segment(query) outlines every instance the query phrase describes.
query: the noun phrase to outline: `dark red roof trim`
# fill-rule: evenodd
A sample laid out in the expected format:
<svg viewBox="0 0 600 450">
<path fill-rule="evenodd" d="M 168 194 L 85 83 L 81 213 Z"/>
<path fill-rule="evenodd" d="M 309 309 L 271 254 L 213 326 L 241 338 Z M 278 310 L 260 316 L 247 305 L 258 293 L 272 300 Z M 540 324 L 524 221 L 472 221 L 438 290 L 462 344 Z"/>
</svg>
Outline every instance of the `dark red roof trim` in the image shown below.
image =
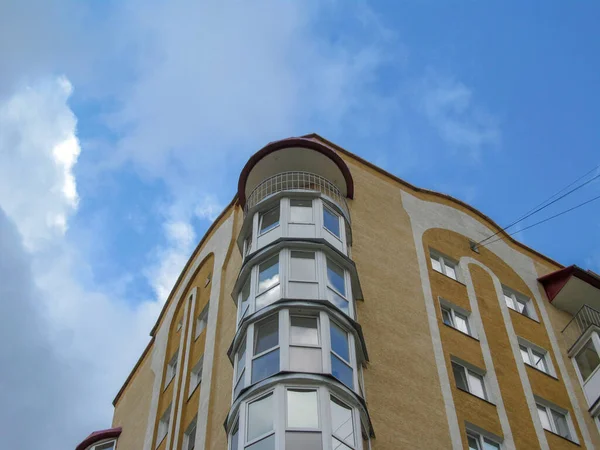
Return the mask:
<svg viewBox="0 0 600 450">
<path fill-rule="evenodd" d="M 242 170 L 238 183 L 238 201 L 243 208 L 246 202 L 245 188 L 249 174 L 253 167 L 264 157 L 276 151 L 291 147 L 298 147 L 307 148 L 318 152 L 326 156 L 334 162 L 341 171 L 346 182 L 347 193 L 347 197 L 351 199 L 354 197 L 354 186 L 352 177 L 349 169 L 341 157 L 330 147 L 321 142 L 309 138 L 299 137 L 292 137 L 286 139 L 275 141 L 268 144 L 256 153 L 252 155 Z"/>
<path fill-rule="evenodd" d="M 600 289 L 600 277 L 575 265 L 569 266 L 541 277 L 537 280 L 544 286 L 547 295 L 550 302 L 556 297 L 572 276 L 574 276 L 599 289 Z"/>
<path fill-rule="evenodd" d="M 92 433 L 79 444 L 76 448 L 76 450 L 84 450 L 93 444 L 102 440 L 113 438 L 118 438 L 122 431 L 121 427 L 114 428 L 96 431 Z"/>
</svg>

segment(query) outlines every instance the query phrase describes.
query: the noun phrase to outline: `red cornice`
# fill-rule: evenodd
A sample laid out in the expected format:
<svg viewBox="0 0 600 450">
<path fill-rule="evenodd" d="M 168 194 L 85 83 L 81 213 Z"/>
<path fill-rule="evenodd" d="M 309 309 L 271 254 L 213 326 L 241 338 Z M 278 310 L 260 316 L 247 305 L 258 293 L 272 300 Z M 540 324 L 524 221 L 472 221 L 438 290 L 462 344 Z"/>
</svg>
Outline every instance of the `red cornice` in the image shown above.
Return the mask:
<svg viewBox="0 0 600 450">
<path fill-rule="evenodd" d="M 540 277 L 538 280 L 544 287 L 549 300 L 552 301 L 569 280 L 573 276 L 574 276 L 591 285 L 600 290 L 600 277 L 597 276 L 575 265 L 572 265 Z"/>
<path fill-rule="evenodd" d="M 298 147 L 311 149 L 326 156 L 334 162 L 342 172 L 346 183 L 347 197 L 351 199 L 354 197 L 354 183 L 349 169 L 341 157 L 330 147 L 319 141 L 304 137 L 293 137 L 272 142 L 267 145 L 250 157 L 250 158 L 242 170 L 238 182 L 238 201 L 243 208 L 246 201 L 245 189 L 248 177 L 253 167 L 262 159 L 266 156 L 276 151 L 292 147 Z"/>
<path fill-rule="evenodd" d="M 122 431 L 121 427 L 114 428 L 96 431 L 92 433 L 79 444 L 76 448 L 76 450 L 84 450 L 93 444 L 102 440 L 113 438 L 114 439 L 119 437 Z"/>
</svg>

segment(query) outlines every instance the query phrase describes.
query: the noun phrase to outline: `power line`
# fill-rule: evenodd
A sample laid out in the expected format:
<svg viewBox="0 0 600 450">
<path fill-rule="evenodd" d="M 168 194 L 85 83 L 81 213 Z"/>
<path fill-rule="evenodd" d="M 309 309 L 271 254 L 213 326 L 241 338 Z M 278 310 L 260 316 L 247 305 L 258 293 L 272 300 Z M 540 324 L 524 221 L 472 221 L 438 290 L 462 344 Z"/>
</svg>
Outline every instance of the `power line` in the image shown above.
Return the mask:
<svg viewBox="0 0 600 450">
<path fill-rule="evenodd" d="M 599 168 L 600 168 L 600 164 L 583 175 L 541 203 L 507 226 L 499 230 L 492 235 L 482 240 L 475 244 L 475 248 L 484 242 L 496 236 L 500 233 L 510 228 L 518 223 L 539 212 L 570 194 L 590 183 L 593 180 L 600 178 L 600 173 L 589 180 L 567 192 L 549 203 L 546 203 L 568 188 Z"/>
<path fill-rule="evenodd" d="M 508 234 L 509 237 L 520 232 L 528 229 L 548 221 L 554 218 L 558 217 L 596 200 L 600 199 L 600 195 L 597 196 L 566 210 L 544 219 L 528 226 L 520 230 Z M 486 244 L 482 245 L 484 247 L 492 244 L 493 243 L 504 239 L 504 236 Z"/>
</svg>

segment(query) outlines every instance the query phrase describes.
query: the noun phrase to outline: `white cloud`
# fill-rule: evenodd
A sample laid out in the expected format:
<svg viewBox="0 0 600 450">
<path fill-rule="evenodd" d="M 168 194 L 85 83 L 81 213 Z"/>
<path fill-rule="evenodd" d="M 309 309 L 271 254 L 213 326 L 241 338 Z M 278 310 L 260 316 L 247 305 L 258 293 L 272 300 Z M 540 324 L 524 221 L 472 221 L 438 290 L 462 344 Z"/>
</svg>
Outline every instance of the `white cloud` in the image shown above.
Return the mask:
<svg viewBox="0 0 600 450">
<path fill-rule="evenodd" d="M 464 84 L 451 78 L 446 78 L 434 75 L 427 75 L 418 86 L 416 95 L 419 108 L 444 141 L 454 147 L 466 150 L 472 158 L 478 159 L 482 150 L 486 148 L 494 148 L 500 144 L 501 135 L 497 119 L 492 116 L 477 105 L 473 98 L 473 92 Z"/>
<path fill-rule="evenodd" d="M 76 209 L 78 198 L 73 168 L 80 152 L 80 147 L 76 134 L 76 119 L 67 103 L 73 89 L 70 83 L 64 76 L 41 81 L 21 88 L 0 105 L 0 204 L 9 216 L 16 222 L 28 248 L 38 247 L 58 234 L 65 234 L 68 218 Z"/>
<path fill-rule="evenodd" d="M 208 194 L 204 196 L 200 203 L 195 207 L 195 215 L 200 218 L 208 220 L 211 222 L 215 220 L 225 207 L 219 203 L 215 195 Z"/>
</svg>

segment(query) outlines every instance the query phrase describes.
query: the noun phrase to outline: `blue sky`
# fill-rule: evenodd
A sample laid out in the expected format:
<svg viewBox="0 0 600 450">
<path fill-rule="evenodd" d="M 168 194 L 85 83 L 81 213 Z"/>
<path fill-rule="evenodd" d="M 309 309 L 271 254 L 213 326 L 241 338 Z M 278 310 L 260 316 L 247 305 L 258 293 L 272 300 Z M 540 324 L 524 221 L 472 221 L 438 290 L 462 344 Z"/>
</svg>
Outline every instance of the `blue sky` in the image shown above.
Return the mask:
<svg viewBox="0 0 600 450">
<path fill-rule="evenodd" d="M 147 341 L 149 331 L 177 275 L 203 233 L 234 194 L 238 175 L 249 156 L 269 141 L 313 131 L 418 186 L 449 193 L 477 207 L 500 224 L 506 224 L 600 163 L 600 85 L 598 23 L 600 8 L 595 2 L 371 1 L 140 1 L 11 0 L 0 5 L 0 244 L 0 304 L 7 325 L 0 332 L 0 365 L 11 368 L 0 375 L 0 403 L 20 406 L 0 412 L 0 433 L 21 449 L 40 448 L 38 433 L 23 440 L 22 425 L 34 418 L 47 432 L 43 440 L 54 448 L 71 448 L 91 430 L 110 426 L 111 401 Z M 519 240 L 561 262 L 600 271 L 600 202 L 518 234 Z M 600 194 L 600 183 L 592 183 L 521 225 L 526 225 Z M 32 385 L 40 402 L 22 402 L 23 395 L 32 395 Z M 40 369 L 25 378 L 33 363 Z"/>
</svg>

